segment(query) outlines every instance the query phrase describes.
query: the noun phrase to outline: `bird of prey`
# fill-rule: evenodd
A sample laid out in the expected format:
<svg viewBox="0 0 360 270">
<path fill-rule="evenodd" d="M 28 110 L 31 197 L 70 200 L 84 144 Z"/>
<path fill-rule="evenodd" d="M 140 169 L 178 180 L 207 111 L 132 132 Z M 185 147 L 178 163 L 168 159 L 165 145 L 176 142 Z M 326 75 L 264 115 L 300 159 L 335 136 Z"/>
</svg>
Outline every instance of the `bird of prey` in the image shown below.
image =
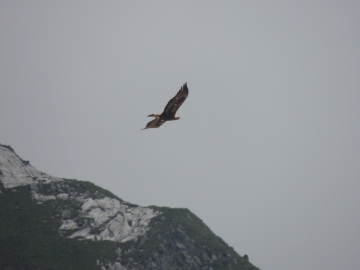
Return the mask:
<svg viewBox="0 0 360 270">
<path fill-rule="evenodd" d="M 174 97 L 169 101 L 165 107 L 163 112 L 160 114 L 152 114 L 147 116 L 150 117 L 154 117 L 156 118 L 148 123 L 147 123 L 146 127 L 142 130 L 150 128 L 157 128 L 159 127 L 167 121 L 176 120 L 180 119 L 180 117 L 175 115 L 175 114 L 179 108 L 183 103 L 187 97 L 188 95 L 188 90 L 187 83 L 185 83 Z"/>
</svg>

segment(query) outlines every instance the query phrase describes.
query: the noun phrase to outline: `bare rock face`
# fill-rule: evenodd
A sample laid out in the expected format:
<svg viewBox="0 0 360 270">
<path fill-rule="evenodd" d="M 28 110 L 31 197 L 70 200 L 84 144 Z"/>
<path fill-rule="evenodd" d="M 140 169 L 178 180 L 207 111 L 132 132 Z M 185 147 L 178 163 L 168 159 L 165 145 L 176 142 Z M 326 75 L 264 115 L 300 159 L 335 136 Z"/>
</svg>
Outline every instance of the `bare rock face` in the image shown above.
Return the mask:
<svg viewBox="0 0 360 270">
<path fill-rule="evenodd" d="M 0 145 L 0 178 L 1 182 L 5 188 L 12 188 L 20 186 L 29 185 L 30 193 L 34 201 L 38 203 L 42 203 L 53 200 L 67 200 L 72 201 L 77 204 L 81 202 L 81 211 L 76 211 L 76 215 L 72 217 L 70 209 L 65 209 L 61 211 L 60 215 L 63 220 L 62 224 L 58 229 L 62 232 L 66 231 L 72 233 L 66 237 L 73 238 L 96 240 L 107 240 L 117 242 L 124 242 L 132 240 L 145 234 L 148 229 L 148 225 L 151 219 L 160 214 L 152 209 L 144 207 L 130 207 L 117 199 L 108 197 L 100 194 L 94 194 L 96 198 L 87 192 L 85 184 L 78 184 L 79 189 L 71 188 L 64 179 L 51 176 L 41 172 L 36 169 L 27 161 L 23 161 L 14 151 L 11 147 Z"/>
<path fill-rule="evenodd" d="M 82 206 L 77 219 L 85 218 L 89 220 L 89 226 L 77 226 L 81 230 L 77 230 L 70 235 L 69 238 L 81 237 L 93 240 L 108 240 L 118 242 L 124 242 L 132 240 L 145 234 L 148 229 L 148 225 L 151 219 L 159 214 L 159 212 L 154 212 L 152 209 L 144 207 L 129 207 L 123 204 L 118 200 L 107 197 L 93 200 L 92 198 L 86 199 Z M 98 233 L 92 233 L 90 228 L 98 228 L 100 229 Z M 63 230 L 68 226 L 62 226 Z M 72 223 L 77 223 L 74 219 Z"/>
<path fill-rule="evenodd" d="M 51 176 L 45 173 L 43 173 L 37 170 L 32 166 L 31 166 L 29 161 L 25 161 L 18 157 L 12 148 L 9 146 L 0 145 L 0 176 L 1 182 L 5 188 L 13 188 L 19 186 L 34 184 L 39 183 L 44 183 L 57 182 L 62 180 L 56 177 Z"/>
</svg>

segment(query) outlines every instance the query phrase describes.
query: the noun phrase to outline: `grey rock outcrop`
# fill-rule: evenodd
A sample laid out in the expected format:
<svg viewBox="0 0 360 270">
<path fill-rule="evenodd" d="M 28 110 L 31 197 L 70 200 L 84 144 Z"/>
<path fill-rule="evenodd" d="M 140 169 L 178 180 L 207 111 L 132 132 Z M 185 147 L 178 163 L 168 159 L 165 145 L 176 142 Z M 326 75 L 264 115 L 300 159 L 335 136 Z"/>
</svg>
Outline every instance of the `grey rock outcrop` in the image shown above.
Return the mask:
<svg viewBox="0 0 360 270">
<path fill-rule="evenodd" d="M 37 170 L 28 163 L 19 158 L 11 147 L 6 147 L 0 146 L 0 167 L 1 175 L 0 180 L 5 188 L 13 188 L 18 186 L 29 185 L 30 194 L 35 202 L 42 203 L 53 200 L 69 200 L 78 203 L 82 203 L 81 209 L 76 216 L 70 221 L 72 209 L 63 209 L 60 215 L 63 220 L 63 224 L 59 228 L 60 231 L 67 231 L 72 233 L 67 237 L 74 238 L 97 240 L 108 240 L 118 242 L 124 242 L 132 240 L 146 233 L 150 220 L 161 213 L 145 207 L 131 207 L 122 203 L 118 199 L 96 194 L 91 195 L 86 189 L 86 185 L 78 183 L 75 186 L 79 188 L 70 187 L 64 179 L 59 178 L 48 175 Z"/>
</svg>

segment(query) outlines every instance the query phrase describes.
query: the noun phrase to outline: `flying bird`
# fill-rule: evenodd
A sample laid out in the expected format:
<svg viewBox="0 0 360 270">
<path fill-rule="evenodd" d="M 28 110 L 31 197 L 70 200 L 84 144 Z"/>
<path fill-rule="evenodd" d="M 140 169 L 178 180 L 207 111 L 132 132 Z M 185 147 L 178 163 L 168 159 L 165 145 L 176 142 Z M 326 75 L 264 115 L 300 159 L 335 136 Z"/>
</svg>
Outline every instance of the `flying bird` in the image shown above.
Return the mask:
<svg viewBox="0 0 360 270">
<path fill-rule="evenodd" d="M 150 117 L 154 117 L 156 118 L 148 123 L 147 123 L 146 127 L 142 130 L 150 128 L 157 128 L 159 127 L 167 121 L 177 120 L 181 118 L 180 117 L 175 115 L 180 106 L 181 106 L 187 97 L 188 95 L 188 90 L 187 83 L 185 83 L 174 97 L 169 101 L 165 107 L 163 112 L 160 114 L 152 114 L 147 116 Z"/>
</svg>

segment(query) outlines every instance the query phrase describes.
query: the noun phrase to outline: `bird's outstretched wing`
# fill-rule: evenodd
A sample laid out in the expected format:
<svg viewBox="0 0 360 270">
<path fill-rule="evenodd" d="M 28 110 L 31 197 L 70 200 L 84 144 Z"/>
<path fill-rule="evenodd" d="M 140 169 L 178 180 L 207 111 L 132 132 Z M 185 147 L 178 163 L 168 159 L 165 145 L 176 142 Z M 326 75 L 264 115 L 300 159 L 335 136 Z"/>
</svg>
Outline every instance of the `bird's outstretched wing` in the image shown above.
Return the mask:
<svg viewBox="0 0 360 270">
<path fill-rule="evenodd" d="M 143 129 L 142 130 L 150 128 L 157 128 L 159 127 L 166 122 L 165 120 L 158 118 L 155 119 L 147 123 L 146 127 Z"/>
<path fill-rule="evenodd" d="M 187 83 L 185 83 L 178 92 L 167 104 L 162 114 L 170 117 L 174 117 L 176 112 L 183 103 L 187 97 L 188 95 L 188 90 Z"/>
</svg>

